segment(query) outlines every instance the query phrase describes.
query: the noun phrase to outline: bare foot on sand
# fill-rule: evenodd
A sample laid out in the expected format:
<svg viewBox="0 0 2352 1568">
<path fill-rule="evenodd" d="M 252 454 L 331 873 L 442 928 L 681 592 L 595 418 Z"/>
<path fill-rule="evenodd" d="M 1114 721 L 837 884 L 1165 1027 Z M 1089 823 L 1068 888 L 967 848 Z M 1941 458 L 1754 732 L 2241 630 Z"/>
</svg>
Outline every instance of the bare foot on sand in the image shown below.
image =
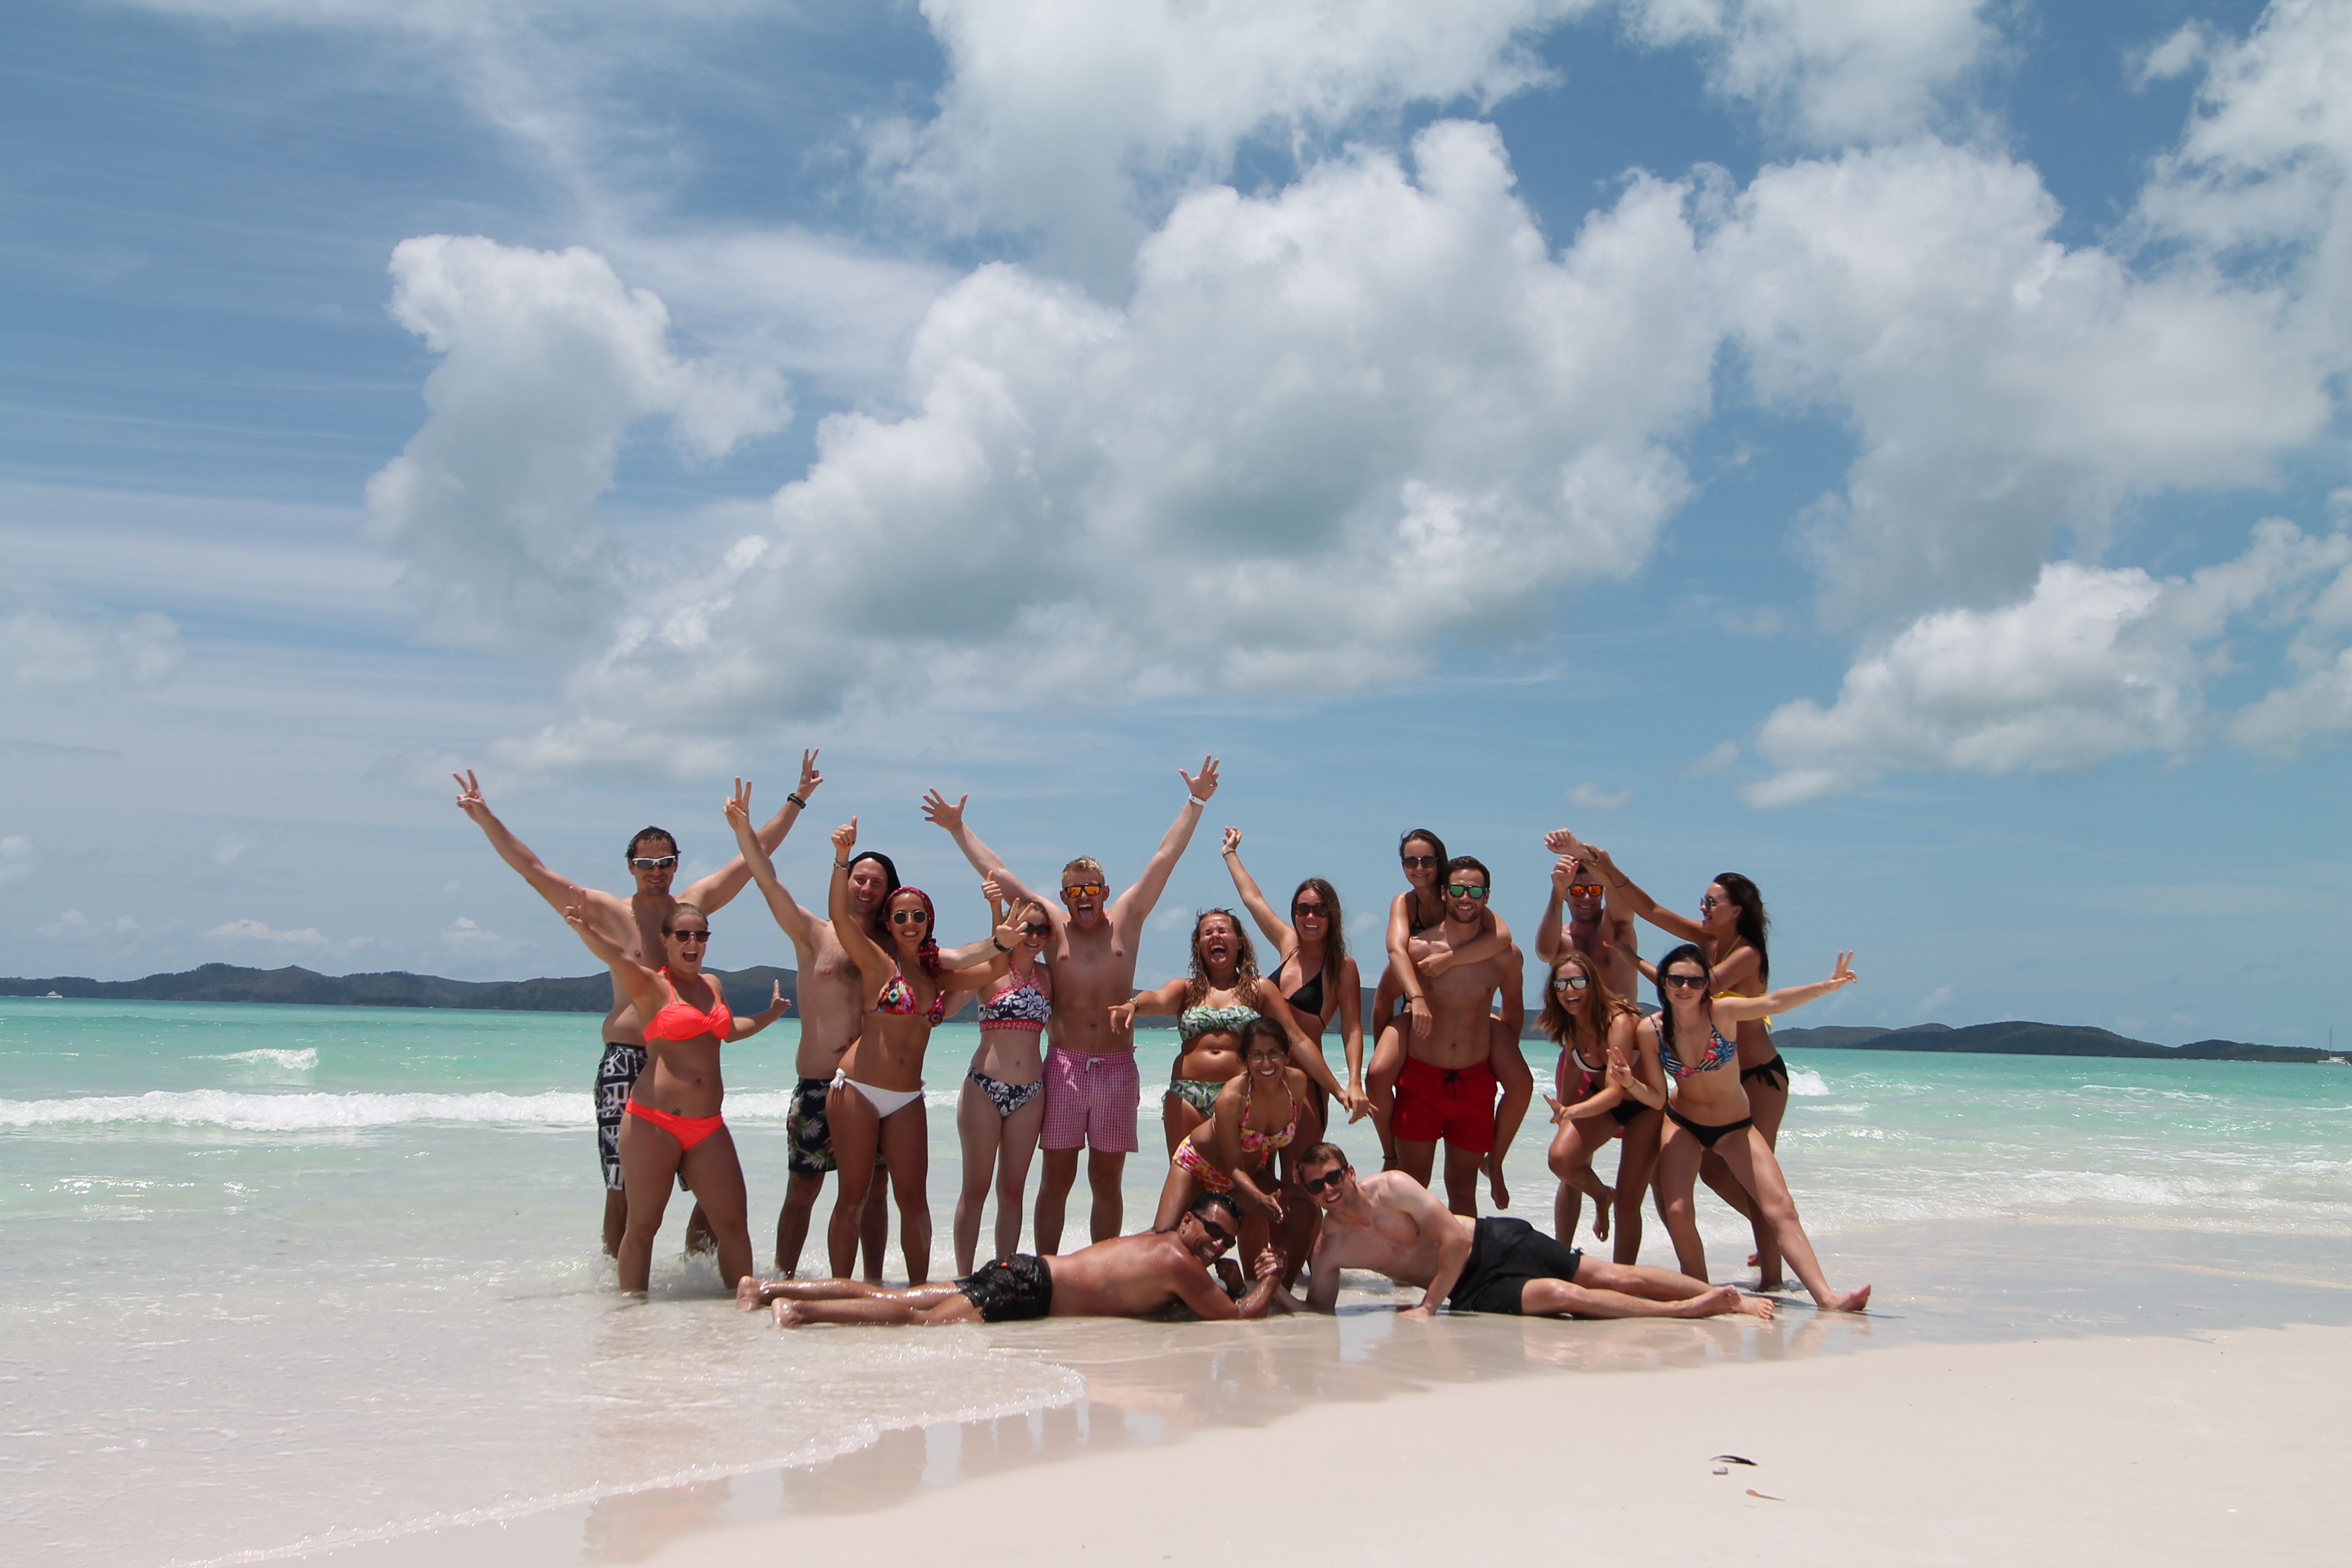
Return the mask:
<svg viewBox="0 0 2352 1568">
<path fill-rule="evenodd" d="M 1821 1303 L 1822 1308 L 1826 1310 L 1860 1312 L 1865 1310 L 1872 1293 L 1872 1286 L 1867 1285 Z"/>
<path fill-rule="evenodd" d="M 1737 1299 L 1732 1308 L 1734 1311 L 1766 1321 L 1771 1321 L 1775 1315 L 1773 1302 L 1742 1293 L 1735 1292 Z"/>
<path fill-rule="evenodd" d="M 797 1304 L 788 1299 L 779 1298 L 772 1302 L 772 1311 L 775 1326 L 779 1328 L 802 1326 L 805 1321 Z"/>
<path fill-rule="evenodd" d="M 1596 1200 L 1597 1207 L 1594 1220 L 1593 1230 L 1596 1239 L 1605 1241 L 1609 1239 L 1615 1194 L 1613 1189 L 1604 1188 L 1603 1195 Z"/>
<path fill-rule="evenodd" d="M 750 1311 L 757 1310 L 763 1300 L 761 1283 L 755 1276 L 746 1275 L 740 1279 L 736 1290 L 736 1303 L 740 1310 Z"/>
</svg>

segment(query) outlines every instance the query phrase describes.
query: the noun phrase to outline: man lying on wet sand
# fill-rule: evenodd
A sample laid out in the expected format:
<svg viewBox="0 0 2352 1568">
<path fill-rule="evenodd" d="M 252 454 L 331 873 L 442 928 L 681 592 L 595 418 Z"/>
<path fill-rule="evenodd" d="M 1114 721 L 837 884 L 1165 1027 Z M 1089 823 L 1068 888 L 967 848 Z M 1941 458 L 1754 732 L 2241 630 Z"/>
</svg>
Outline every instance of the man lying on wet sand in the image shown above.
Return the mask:
<svg viewBox="0 0 2352 1568">
<path fill-rule="evenodd" d="M 1068 1255 L 1042 1257 L 1017 1254 L 992 1261 L 954 1283 L 888 1289 L 853 1280 L 761 1281 L 747 1276 L 738 1285 L 738 1304 L 746 1310 L 771 1304 L 778 1327 L 814 1323 L 942 1324 L 1008 1321 L 1052 1316 L 1143 1318 L 1181 1307 L 1203 1321 L 1262 1318 L 1278 1287 L 1279 1259 L 1267 1251 L 1257 1261 L 1257 1285 L 1236 1302 L 1209 1272 L 1238 1234 L 1238 1213 L 1231 1197 L 1212 1192 L 1195 1203 L 1171 1229 L 1110 1238 Z"/>
<path fill-rule="evenodd" d="M 1285 1292 L 1274 1302 L 1277 1310 L 1334 1310 L 1342 1268 L 1372 1269 L 1402 1284 L 1425 1287 L 1423 1298 L 1402 1315 L 1427 1317 L 1447 1302 L 1456 1310 L 1589 1318 L 1665 1317 L 1694 1318 L 1737 1312 L 1769 1320 L 1771 1303 L 1659 1268 L 1603 1262 L 1536 1231 L 1524 1220 L 1495 1216 L 1475 1220 L 1453 1213 L 1430 1191 L 1399 1170 L 1359 1180 L 1342 1150 L 1322 1142 L 1300 1153 L 1297 1168 L 1307 1195 L 1324 1210 L 1322 1228 L 1312 1257 L 1308 1294 L 1303 1302 Z"/>
</svg>

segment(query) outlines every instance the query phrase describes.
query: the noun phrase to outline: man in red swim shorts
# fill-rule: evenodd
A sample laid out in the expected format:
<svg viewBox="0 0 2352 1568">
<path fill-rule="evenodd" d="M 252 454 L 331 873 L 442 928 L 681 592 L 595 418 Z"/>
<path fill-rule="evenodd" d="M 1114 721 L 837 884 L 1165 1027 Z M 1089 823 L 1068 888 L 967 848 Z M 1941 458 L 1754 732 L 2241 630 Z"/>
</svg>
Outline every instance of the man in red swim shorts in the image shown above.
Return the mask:
<svg viewBox="0 0 2352 1568">
<path fill-rule="evenodd" d="M 1437 1142 L 1445 1142 L 1444 1189 L 1452 1212 L 1475 1217 L 1477 1174 L 1491 1153 L 1497 1171 L 1528 1107 L 1524 1095 L 1496 1105 L 1496 1056 L 1516 1051 L 1524 1016 L 1521 955 L 1515 944 L 1490 959 L 1443 969 L 1423 984 L 1433 1017 L 1426 1036 L 1402 1030 L 1408 1058 L 1397 1081 L 1392 1121 L 1399 1167 L 1424 1185 L 1430 1185 Z M 1481 937 L 1480 917 L 1491 885 L 1487 868 L 1475 858 L 1465 856 L 1448 861 L 1441 886 L 1445 914 L 1443 924 L 1412 939 L 1415 963 L 1439 951 L 1468 945 Z M 1493 1004 L 1500 991 L 1499 1024 Z"/>
</svg>

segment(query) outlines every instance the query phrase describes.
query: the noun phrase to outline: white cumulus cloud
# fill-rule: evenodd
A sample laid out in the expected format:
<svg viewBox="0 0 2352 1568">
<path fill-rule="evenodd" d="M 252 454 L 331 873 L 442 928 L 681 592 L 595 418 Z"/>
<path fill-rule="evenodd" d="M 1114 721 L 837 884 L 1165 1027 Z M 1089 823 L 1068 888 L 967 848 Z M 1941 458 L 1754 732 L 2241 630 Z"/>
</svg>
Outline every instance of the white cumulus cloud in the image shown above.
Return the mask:
<svg viewBox="0 0 2352 1568">
<path fill-rule="evenodd" d="M 2260 525 L 2243 555 L 2183 578 L 2158 578 L 2141 570 L 2051 563 L 2026 599 L 1990 610 L 1948 609 L 1925 616 L 1850 668 L 1832 708 L 1801 700 L 1777 710 L 1760 728 L 1755 749 L 1777 772 L 1743 791 L 1753 805 L 1782 805 L 1862 787 L 1898 770 L 1948 770 L 1993 774 L 2074 770 L 2135 751 L 2183 754 L 2202 738 L 2206 723 L 2201 683 L 2224 654 L 2217 646 L 2232 620 L 2352 561 L 2352 535 L 2311 537 L 2275 519 Z"/>
<path fill-rule="evenodd" d="M 428 634 L 466 644 L 512 647 L 577 638 L 602 623 L 617 582 L 614 552 L 596 521 L 594 501 L 610 485 L 622 437 L 641 420 L 663 417 L 687 451 L 712 457 L 784 423 L 790 412 L 782 378 L 771 368 L 681 357 L 670 345 L 668 312 L 655 295 L 624 286 L 604 258 L 579 247 L 551 254 L 468 237 L 428 236 L 402 242 L 392 257 L 393 314 L 442 359 L 424 388 L 430 416 L 402 454 L 368 482 L 372 528 L 406 564 L 403 585 L 418 601 Z"/>
<path fill-rule="evenodd" d="M 2178 488 L 2241 485 L 2268 479 L 2273 461 L 2319 433 L 2331 413 L 2327 361 L 2280 290 L 2236 284 L 2199 264 L 2137 271 L 2107 249 L 2067 247 L 2051 236 L 2060 212 L 2032 167 L 2002 156 L 1922 142 L 1768 168 L 1732 202 L 1706 251 L 1751 385 L 1771 406 L 1827 411 L 1853 426 L 1861 449 L 1843 489 L 1817 507 L 1808 541 L 1832 620 L 1860 625 L 1946 603 L 1989 606 L 2028 587 L 2062 538 L 2095 558 L 2126 500 Z"/>
<path fill-rule="evenodd" d="M 1591 781 L 1583 781 L 1566 792 L 1565 798 L 1571 805 L 1582 810 L 1609 814 L 1621 809 L 1632 801 L 1634 792 L 1630 788 L 1608 792 Z"/>
<path fill-rule="evenodd" d="M 0 678 L 19 688 L 144 687 L 161 682 L 177 668 L 183 657 L 177 625 L 167 617 L 151 611 L 114 617 L 75 617 L 34 607 L 0 613 Z"/>
<path fill-rule="evenodd" d="M 266 946 L 287 950 L 320 949 L 330 945 L 328 939 L 315 929 L 275 930 L 263 921 L 248 918 L 232 921 L 214 928 L 205 933 L 210 939 L 236 943 Z"/>
<path fill-rule="evenodd" d="M 1629 32 L 1653 46 L 1693 45 L 1707 60 L 1710 86 L 1721 95 L 1754 105 L 1776 131 L 1817 145 L 1838 145 L 1910 134 L 1955 111 L 1960 89 L 1988 63 L 2000 43 L 1992 0 L 1622 0 Z"/>
<path fill-rule="evenodd" d="M 913 342 L 899 417 L 853 412 L 823 421 L 814 467 L 775 496 L 772 528 L 740 541 L 717 580 L 633 622 L 571 682 L 575 715 L 506 755 L 543 765 L 662 751 L 642 738 L 648 720 L 685 735 L 723 733 L 747 718 L 824 713 L 851 701 L 890 705 L 955 689 L 1094 698 L 1197 689 L 1339 691 L 1391 680 L 1423 667 L 1440 636 L 1508 634 L 1535 626 L 1556 594 L 1633 572 L 1690 488 L 1669 441 L 1706 411 L 1713 342 L 1683 188 L 1638 178 L 1554 254 L 1517 197 L 1498 135 L 1484 125 L 1444 121 L 1416 138 L 1412 165 L 1370 152 L 1318 165 L 1299 184 L 1262 198 L 1214 187 L 1186 197 L 1138 256 L 1135 296 L 1119 310 L 1010 264 L 983 267 L 938 300 Z"/>
<path fill-rule="evenodd" d="M 1419 0 L 1128 0 L 1120 5 L 1073 5 L 1055 0 L 925 0 L 922 9 L 949 61 L 937 115 L 923 123 L 892 122 L 875 140 L 877 168 L 955 229 L 1040 233 L 1071 267 L 1102 283 L 1122 279 L 1136 245 L 1169 196 L 1194 183 L 1223 179 L 1244 139 L 1316 137 L 1416 101 L 1493 103 L 1545 77 L 1527 42 L 1563 17 L 1588 10 L 1597 0 L 1488 0 L 1475 5 L 1430 5 Z"/>
</svg>

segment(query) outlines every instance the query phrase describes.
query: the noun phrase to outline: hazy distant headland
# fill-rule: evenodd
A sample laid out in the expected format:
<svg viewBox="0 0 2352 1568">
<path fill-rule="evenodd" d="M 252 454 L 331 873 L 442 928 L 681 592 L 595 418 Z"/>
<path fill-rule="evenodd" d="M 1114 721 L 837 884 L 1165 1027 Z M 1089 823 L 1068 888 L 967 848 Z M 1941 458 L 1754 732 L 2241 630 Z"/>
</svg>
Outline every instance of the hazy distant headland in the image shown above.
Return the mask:
<svg viewBox="0 0 2352 1568">
<path fill-rule="evenodd" d="M 474 983 L 399 971 L 332 976 L 293 966 L 267 970 L 215 963 L 131 981 L 102 982 L 82 977 L 0 978 L 0 996 L 123 1000 L 604 1013 L 612 1001 L 608 974 Z M 1960 1026 L 1927 1023 L 1902 1028 L 1859 1026 L 1785 1027 L 1773 1034 L 1781 1049 L 1850 1049 L 2310 1063 L 2340 1059 L 2327 1051 L 2213 1038 L 2175 1047 L 2152 1044 L 2090 1026 L 2015 1021 Z M 739 971 L 716 971 L 734 996 L 748 1007 L 779 982 L 786 997 L 797 1000 L 797 976 L 793 969 L 757 966 Z M 1139 1019 L 1139 1027 L 1174 1027 L 1173 1018 Z M 976 1009 L 969 1002 L 954 1017 L 969 1021 Z M 1528 1034 L 1535 1035 L 1535 1011 L 1529 1008 Z M 1362 1006 L 1370 1013 L 1373 994 L 1364 991 Z"/>
</svg>

